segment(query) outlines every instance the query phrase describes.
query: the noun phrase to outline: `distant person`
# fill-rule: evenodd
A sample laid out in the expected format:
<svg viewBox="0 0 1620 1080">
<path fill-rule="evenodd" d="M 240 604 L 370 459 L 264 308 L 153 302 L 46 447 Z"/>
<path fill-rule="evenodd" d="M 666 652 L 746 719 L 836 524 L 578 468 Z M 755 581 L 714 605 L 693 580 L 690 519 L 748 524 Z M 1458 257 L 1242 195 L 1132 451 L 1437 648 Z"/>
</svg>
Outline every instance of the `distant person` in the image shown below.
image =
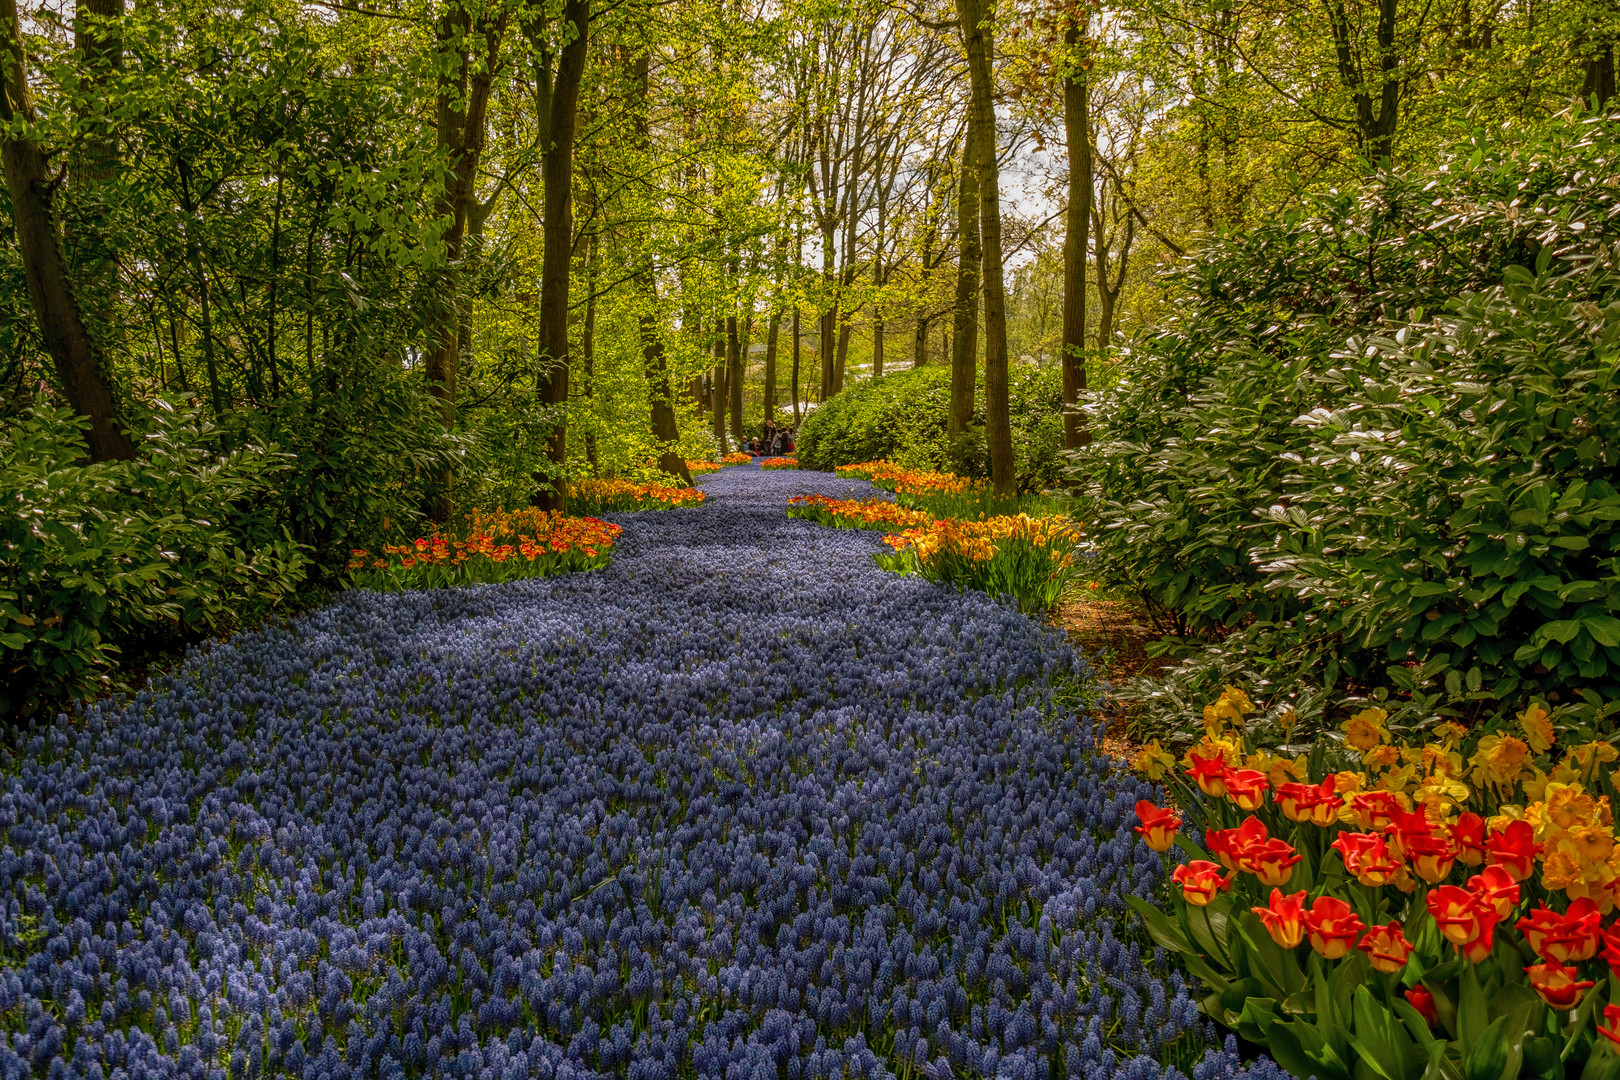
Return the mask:
<svg viewBox="0 0 1620 1080">
<path fill-rule="evenodd" d="M 773 429 L 769 450 L 770 456 L 780 456 L 784 445 L 784 433 L 778 429 Z"/>
<path fill-rule="evenodd" d="M 768 452 L 773 445 L 778 429 L 773 419 L 766 419 L 763 426 L 762 445 Z"/>
<path fill-rule="evenodd" d="M 785 440 L 782 451 L 787 454 L 792 454 L 795 450 L 795 441 L 793 429 L 786 429 Z"/>
<path fill-rule="evenodd" d="M 760 441 L 756 438 L 749 441 L 750 442 L 748 447 L 750 455 L 758 457 L 760 453 Z"/>
</svg>

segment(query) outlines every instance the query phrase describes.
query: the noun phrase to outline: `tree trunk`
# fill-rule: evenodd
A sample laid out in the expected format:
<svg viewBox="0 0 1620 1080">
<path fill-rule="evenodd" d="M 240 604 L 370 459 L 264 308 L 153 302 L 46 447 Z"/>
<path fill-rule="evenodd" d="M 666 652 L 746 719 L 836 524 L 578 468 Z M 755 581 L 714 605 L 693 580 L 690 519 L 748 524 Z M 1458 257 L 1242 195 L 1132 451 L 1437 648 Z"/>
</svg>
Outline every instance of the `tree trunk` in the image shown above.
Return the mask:
<svg viewBox="0 0 1620 1080">
<path fill-rule="evenodd" d="M 586 66 L 590 11 L 589 0 L 566 0 L 561 17 L 565 27 L 572 27 L 574 36 L 561 49 L 554 84 L 549 81 L 549 63 L 542 63 L 541 81 L 546 84 L 548 142 L 542 164 L 544 233 L 539 319 L 542 350 L 542 389 L 545 402 L 567 409 L 569 366 L 568 318 L 570 277 L 573 258 L 572 180 L 579 92 Z M 567 423 L 565 414 L 552 430 L 547 450 L 554 474 L 550 489 L 535 500 L 542 509 L 566 510 Z M 545 56 L 543 27 L 531 24 L 530 38 Z"/>
<path fill-rule="evenodd" d="M 594 238 L 588 248 L 587 279 L 588 294 L 580 339 L 583 378 L 582 395 L 590 404 L 592 422 L 586 432 L 585 439 L 587 460 L 593 477 L 599 476 L 598 450 L 594 411 L 594 349 L 596 316 L 595 243 Z"/>
<path fill-rule="evenodd" d="M 993 493 L 1000 499 L 1013 496 L 1015 483 L 1008 392 L 1008 365 L 999 201 L 999 178 L 992 69 L 993 43 L 989 15 L 979 0 L 955 0 L 966 46 L 970 83 L 970 105 L 975 124 L 969 135 L 978 174 L 979 225 L 982 248 L 983 300 L 985 340 L 985 428 Z"/>
<path fill-rule="evenodd" d="M 742 345 L 739 335 L 739 324 L 737 315 L 733 314 L 726 319 L 727 376 L 730 417 L 730 432 L 740 447 L 744 444 L 743 414 L 743 374 Z"/>
<path fill-rule="evenodd" d="M 1615 45 L 1611 42 L 1595 55 L 1582 60 L 1583 79 L 1580 98 L 1589 105 L 1595 105 L 1598 110 L 1604 110 L 1616 92 Z"/>
<path fill-rule="evenodd" d="M 711 384 L 711 409 L 712 433 L 723 454 L 727 449 L 726 415 L 728 398 L 727 389 L 727 367 L 725 349 L 726 337 L 724 320 L 717 320 L 713 342 L 714 369 Z"/>
<path fill-rule="evenodd" d="M 429 290 L 426 318 L 429 341 L 424 366 L 431 394 L 439 402 L 441 423 L 446 431 L 455 427 L 461 349 L 466 315 L 458 299 L 461 289 L 453 280 L 461 260 L 470 209 L 476 200 L 476 178 L 484 145 L 488 105 L 508 16 L 475 22 L 467 6 L 450 2 L 437 19 L 435 48 L 444 54 L 437 87 L 435 114 L 436 147 L 447 162 L 446 178 L 432 209 L 437 218 L 448 222 L 443 237 L 446 264 L 440 288 Z M 446 469 L 431 480 L 427 511 L 432 521 L 448 521 L 453 505 L 454 472 Z M 475 62 L 468 43 L 480 41 L 483 53 Z"/>
<path fill-rule="evenodd" d="M 119 421 L 117 404 L 105 357 L 88 331 L 80 304 L 66 269 L 59 226 L 50 199 L 53 182 L 43 154 L 32 133 L 34 115 L 28 89 L 26 60 L 15 0 L 0 0 L 0 58 L 4 63 L 4 84 L 0 88 L 0 155 L 11 200 L 15 229 L 29 294 L 45 348 L 53 360 L 64 394 L 72 408 L 89 421 L 87 444 L 93 461 L 124 460 L 135 458 L 135 448 Z"/>
<path fill-rule="evenodd" d="M 793 423 L 796 429 L 800 421 L 801 328 L 800 323 L 800 309 L 795 305 L 792 320 L 792 346 L 791 383 Z"/>
<path fill-rule="evenodd" d="M 777 358 L 781 312 L 773 305 L 769 321 L 764 359 L 763 385 L 763 420 L 774 421 L 777 389 Z"/>
<path fill-rule="evenodd" d="M 1078 408 L 1079 396 L 1086 389 L 1085 344 L 1086 314 L 1086 274 L 1093 181 L 1089 110 L 1089 74 L 1079 65 L 1064 81 L 1064 121 L 1069 163 L 1069 178 L 1065 216 L 1062 364 L 1065 446 L 1072 449 L 1088 445 L 1091 435 L 1083 426 Z M 1082 27 L 1071 18 L 1064 39 L 1072 54 L 1083 44 Z"/>
<path fill-rule="evenodd" d="M 1392 159 L 1393 140 L 1397 128 L 1401 81 L 1399 77 L 1400 57 L 1395 41 L 1399 0 L 1377 0 L 1378 20 L 1376 31 L 1377 87 L 1367 87 L 1356 55 L 1349 15 L 1342 0 L 1332 0 L 1328 9 L 1337 65 L 1342 85 L 1351 92 L 1356 110 L 1357 134 L 1368 158 L 1375 166 L 1388 167 Z"/>
<path fill-rule="evenodd" d="M 979 218 L 979 180 L 976 159 L 976 139 L 977 111 L 970 111 L 964 136 L 962 165 L 957 197 L 958 265 L 950 346 L 951 378 L 950 406 L 947 425 L 950 435 L 960 435 L 967 431 L 972 421 L 977 363 L 978 311 L 982 257 Z"/>
<path fill-rule="evenodd" d="M 913 358 L 913 368 L 924 366 L 927 362 L 927 336 L 930 323 L 929 319 L 919 314 L 916 319 L 914 331 Z"/>
</svg>

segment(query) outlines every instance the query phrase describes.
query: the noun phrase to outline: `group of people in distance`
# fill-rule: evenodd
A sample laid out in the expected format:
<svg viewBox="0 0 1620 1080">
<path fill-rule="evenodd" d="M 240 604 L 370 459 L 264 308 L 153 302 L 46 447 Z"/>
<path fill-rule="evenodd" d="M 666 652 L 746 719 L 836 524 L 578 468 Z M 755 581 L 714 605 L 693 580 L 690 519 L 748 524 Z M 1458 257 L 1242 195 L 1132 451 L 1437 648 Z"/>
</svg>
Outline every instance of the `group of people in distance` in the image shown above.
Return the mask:
<svg viewBox="0 0 1620 1080">
<path fill-rule="evenodd" d="M 777 427 L 774 420 L 766 419 L 762 437 L 752 437 L 743 448 L 754 457 L 773 457 L 793 453 L 795 449 L 793 430 L 787 427 Z"/>
</svg>

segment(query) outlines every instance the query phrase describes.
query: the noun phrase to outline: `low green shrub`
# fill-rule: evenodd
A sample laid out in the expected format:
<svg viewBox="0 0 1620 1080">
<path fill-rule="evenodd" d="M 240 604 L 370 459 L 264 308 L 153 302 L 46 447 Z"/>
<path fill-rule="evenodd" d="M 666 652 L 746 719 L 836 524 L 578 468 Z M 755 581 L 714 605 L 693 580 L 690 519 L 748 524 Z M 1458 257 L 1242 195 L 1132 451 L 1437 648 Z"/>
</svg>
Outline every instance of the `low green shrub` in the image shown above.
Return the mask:
<svg viewBox="0 0 1620 1080">
<path fill-rule="evenodd" d="M 976 391 L 974 423 L 967 432 L 954 438 L 948 435 L 949 369 L 938 365 L 903 370 L 854 384 L 816 408 L 801 426 L 796 451 L 801 468 L 829 470 L 839 465 L 880 460 L 916 469 L 950 472 L 977 479 L 989 475 L 983 433 L 983 386 Z M 1061 467 L 1062 427 L 1061 375 L 1057 370 L 1018 365 L 1008 373 L 1017 482 L 1021 491 L 1039 490 L 1054 483 Z"/>
<path fill-rule="evenodd" d="M 1192 696 L 1206 695 L 1222 669 L 1263 666 L 1264 683 L 1305 693 L 1394 686 L 1400 668 L 1439 663 L 1451 710 L 1489 714 L 1531 693 L 1620 692 L 1620 308 L 1620 141 L 1611 123 L 1566 118 L 1533 136 L 1498 133 L 1474 139 L 1435 169 L 1381 175 L 1358 190 L 1327 194 L 1236 239 L 1215 243 L 1181 272 L 1180 319 L 1134 349 L 1124 381 L 1090 400 L 1098 441 L 1071 465 L 1104 575 L 1137 591 L 1166 629 L 1185 635 L 1245 628 L 1218 663 L 1193 662 Z"/>
<path fill-rule="evenodd" d="M 282 529 L 267 525 L 261 510 L 287 466 L 285 456 L 261 445 L 222 449 L 219 431 L 190 409 L 160 402 L 132 424 L 143 454 L 137 461 L 87 463 L 83 421 L 68 411 L 43 404 L 0 430 L 0 500 L 8 511 L 0 520 L 0 720 L 30 715 L 49 702 L 85 697 L 116 685 L 113 667 L 122 647 L 138 636 L 169 636 L 228 627 L 285 599 L 303 579 L 308 559 Z"/>
</svg>

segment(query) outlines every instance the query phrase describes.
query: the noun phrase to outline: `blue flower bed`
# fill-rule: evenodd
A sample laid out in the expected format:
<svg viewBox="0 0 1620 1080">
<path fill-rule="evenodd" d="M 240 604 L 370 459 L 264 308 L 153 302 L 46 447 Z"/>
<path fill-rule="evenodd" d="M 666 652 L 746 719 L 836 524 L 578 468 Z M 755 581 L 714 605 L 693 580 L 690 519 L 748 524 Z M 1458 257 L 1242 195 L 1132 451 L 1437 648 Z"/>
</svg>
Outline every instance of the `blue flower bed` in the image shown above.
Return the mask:
<svg viewBox="0 0 1620 1080">
<path fill-rule="evenodd" d="M 786 494 L 865 488 L 824 476 L 740 468 L 707 477 L 710 505 L 693 513 L 619 516 L 628 528 L 608 571 L 494 587 L 386 595 L 355 593 L 291 625 L 248 633 L 189 660 L 162 686 L 32 736 L 0 794 L 0 1077 L 416 1077 L 818 1078 L 843 1076 L 1162 1077 L 1162 1059 L 1195 1060 L 1211 1039 L 1179 975 L 1137 938 L 1121 898 L 1158 889 L 1165 867 L 1130 831 L 1134 801 L 1150 792 L 1094 755 L 1093 732 L 1072 712 L 1091 675 L 1061 636 L 993 601 L 883 574 L 871 561 L 879 538 L 785 519 Z M 1193 1069 L 1198 1079 L 1280 1076 L 1269 1063 L 1243 1068 L 1230 1044 Z"/>
</svg>

